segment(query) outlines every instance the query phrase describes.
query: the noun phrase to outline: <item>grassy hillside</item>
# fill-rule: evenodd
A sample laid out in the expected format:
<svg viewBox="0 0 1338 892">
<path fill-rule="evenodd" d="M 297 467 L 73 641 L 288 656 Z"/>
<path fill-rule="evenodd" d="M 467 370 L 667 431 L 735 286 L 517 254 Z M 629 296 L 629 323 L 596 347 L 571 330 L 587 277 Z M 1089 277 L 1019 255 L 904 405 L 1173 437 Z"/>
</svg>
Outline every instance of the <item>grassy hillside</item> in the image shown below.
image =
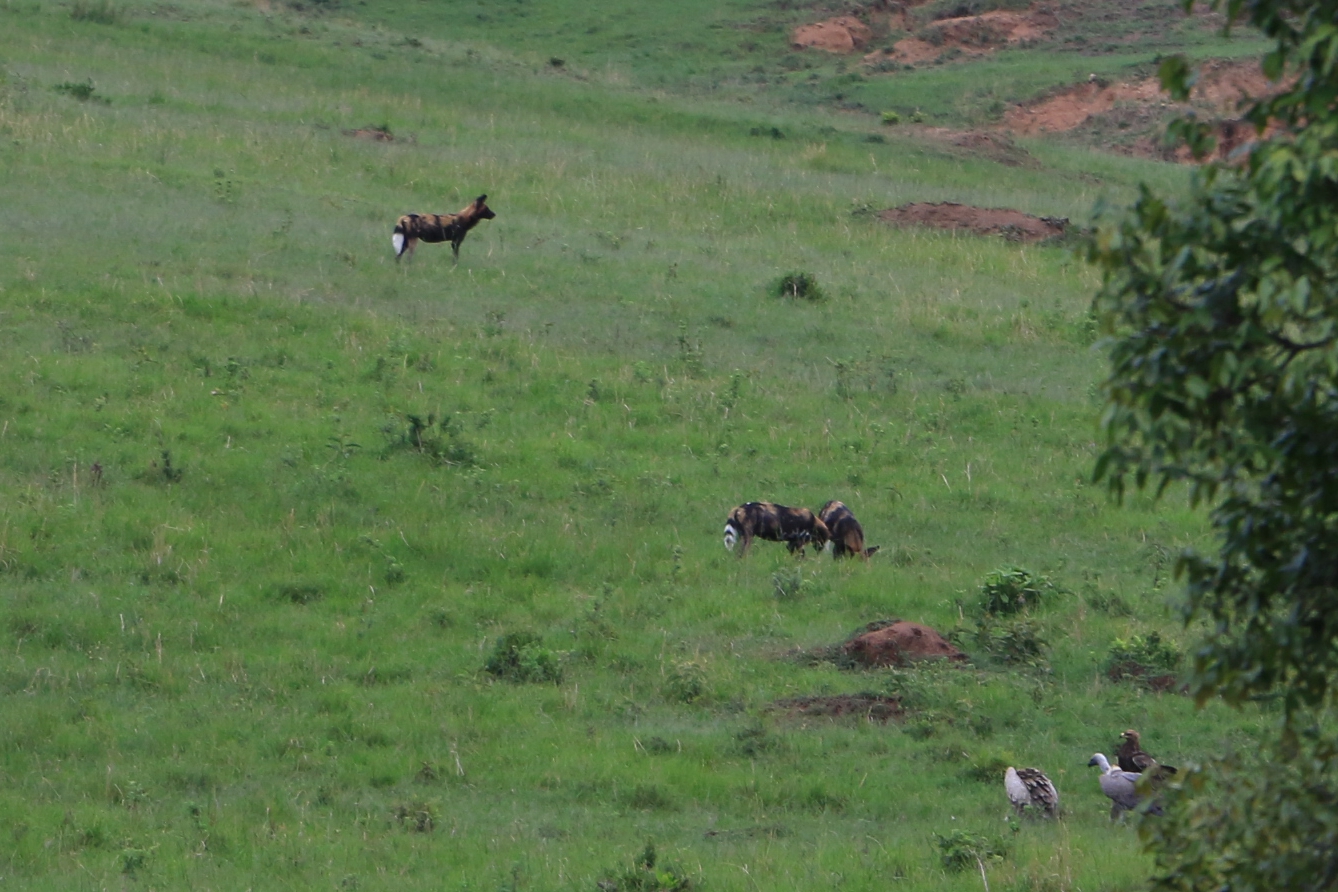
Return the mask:
<svg viewBox="0 0 1338 892">
<path fill-rule="evenodd" d="M 1171 45 L 1239 53 L 1199 27 L 1115 52 L 1011 50 L 979 63 L 862 80 L 862 110 L 805 85 L 845 76 L 833 58 L 788 54 L 787 28 L 829 12 L 758 3 L 625 5 L 74 3 L 2 1 L 0 13 L 0 722 L 0 876 L 15 889 L 563 889 L 693 887 L 709 889 L 979 889 L 974 854 L 957 870 L 942 859 L 974 838 L 992 889 L 1131 889 L 1150 871 L 1131 826 L 1112 826 L 1087 759 L 1131 726 L 1169 763 L 1249 742 L 1265 715 L 1208 708 L 1103 676 L 1112 641 L 1155 632 L 1183 648 L 1169 564 L 1204 528 L 1178 497 L 1113 507 L 1091 483 L 1101 364 L 1086 313 L 1095 278 L 1068 249 L 886 227 L 870 212 L 910 201 L 954 201 L 1087 220 L 1097 199 L 1125 200 L 1140 180 L 1174 191 L 1186 171 L 1062 144 L 1025 143 L 1031 162 L 1009 167 L 877 120 L 889 89 L 939 122 L 973 121 L 967 89 L 1016 100 L 1094 66 L 1134 64 Z M 727 510 L 753 498 L 816 507 L 834 497 L 850 504 L 881 551 L 870 563 L 794 558 L 767 542 L 742 561 L 720 547 Z M 893 616 L 957 631 L 970 667 L 853 672 L 810 657 L 863 624 Z M 981 579 L 1010 563 L 1047 575 L 1061 588 L 1012 634 L 1049 645 L 1021 663 L 977 634 Z M 392 259 L 389 228 L 404 211 L 453 211 L 484 191 L 498 216 L 470 234 L 454 267 L 447 248 L 423 245 L 410 265 Z M 1000 779 L 1005 764 L 1042 766 L 1061 789 L 1064 820 L 1010 822 Z M 780 700 L 865 692 L 900 697 L 906 715 L 889 723 L 796 714 Z M 521 668 L 548 680 L 520 684 L 484 671 L 505 635 L 535 635 Z M 816 276 L 825 300 L 778 298 L 773 284 L 792 270 Z M 660 877 L 633 867 L 652 839 Z"/>
</svg>

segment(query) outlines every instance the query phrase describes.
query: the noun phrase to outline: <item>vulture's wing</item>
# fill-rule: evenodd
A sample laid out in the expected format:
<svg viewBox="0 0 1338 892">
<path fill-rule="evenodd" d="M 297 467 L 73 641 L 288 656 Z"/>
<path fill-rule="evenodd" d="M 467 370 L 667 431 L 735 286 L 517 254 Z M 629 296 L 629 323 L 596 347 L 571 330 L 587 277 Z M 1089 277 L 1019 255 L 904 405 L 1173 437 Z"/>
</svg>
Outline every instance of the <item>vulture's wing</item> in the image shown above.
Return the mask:
<svg viewBox="0 0 1338 892">
<path fill-rule="evenodd" d="M 1058 794 L 1053 784 L 1040 770 L 1033 768 L 1023 768 L 1016 773 L 1026 789 L 1031 803 L 1050 812 L 1054 811 L 1058 804 Z"/>
</svg>

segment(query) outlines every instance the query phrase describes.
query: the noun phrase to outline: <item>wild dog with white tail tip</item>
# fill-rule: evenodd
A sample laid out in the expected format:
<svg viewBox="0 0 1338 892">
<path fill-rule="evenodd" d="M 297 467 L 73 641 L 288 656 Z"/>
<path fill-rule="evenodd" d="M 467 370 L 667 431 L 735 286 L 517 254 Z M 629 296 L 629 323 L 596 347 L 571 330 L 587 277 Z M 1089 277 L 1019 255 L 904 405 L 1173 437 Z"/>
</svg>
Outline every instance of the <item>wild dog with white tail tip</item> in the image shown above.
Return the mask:
<svg viewBox="0 0 1338 892">
<path fill-rule="evenodd" d="M 879 546 L 865 547 L 863 529 L 851 511 L 840 501 L 832 500 L 825 504 L 819 512 L 819 518 L 829 529 L 834 559 L 844 556 L 859 556 L 866 559 L 879 550 Z"/>
<path fill-rule="evenodd" d="M 790 552 L 802 551 L 810 542 L 820 551 L 829 539 L 828 529 L 822 521 L 807 508 L 792 508 L 767 502 L 752 502 L 734 508 L 729 514 L 724 530 L 724 545 L 732 551 L 737 541 L 741 543 L 740 555 L 746 554 L 754 538 L 772 541 L 785 542 Z"/>
<path fill-rule="evenodd" d="M 411 258 L 418 242 L 437 243 L 449 241 L 453 248 L 454 262 L 458 263 L 459 248 L 467 233 L 481 221 L 493 219 L 496 215 L 486 204 L 486 194 L 480 196 L 456 214 L 408 214 L 400 217 L 395 226 L 392 237 L 397 261 L 406 254 Z"/>
</svg>

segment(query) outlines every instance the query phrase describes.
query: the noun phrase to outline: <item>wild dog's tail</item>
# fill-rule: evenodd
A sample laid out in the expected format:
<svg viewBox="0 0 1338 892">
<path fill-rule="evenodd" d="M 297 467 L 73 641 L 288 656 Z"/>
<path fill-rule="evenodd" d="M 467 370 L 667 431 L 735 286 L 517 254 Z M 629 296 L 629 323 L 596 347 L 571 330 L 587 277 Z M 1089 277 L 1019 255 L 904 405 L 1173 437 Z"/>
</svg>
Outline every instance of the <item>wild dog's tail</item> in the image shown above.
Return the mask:
<svg viewBox="0 0 1338 892">
<path fill-rule="evenodd" d="M 874 554 L 880 550 L 881 546 L 872 546 L 864 549 L 864 555 L 866 558 L 870 557 Z"/>
<path fill-rule="evenodd" d="M 404 228 L 402 223 L 397 223 L 392 236 L 392 241 L 397 258 L 405 251 L 406 239 Z"/>
<path fill-rule="evenodd" d="M 739 532 L 735 528 L 732 523 L 727 523 L 724 528 L 724 544 L 727 550 L 732 550 L 739 536 Z"/>
</svg>

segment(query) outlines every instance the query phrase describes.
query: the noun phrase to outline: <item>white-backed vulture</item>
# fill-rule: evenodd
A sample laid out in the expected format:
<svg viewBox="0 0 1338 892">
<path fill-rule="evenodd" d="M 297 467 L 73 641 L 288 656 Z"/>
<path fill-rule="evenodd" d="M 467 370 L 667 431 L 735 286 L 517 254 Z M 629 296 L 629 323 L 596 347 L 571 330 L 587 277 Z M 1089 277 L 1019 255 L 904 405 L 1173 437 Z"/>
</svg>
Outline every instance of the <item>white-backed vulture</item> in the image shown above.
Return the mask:
<svg viewBox="0 0 1338 892">
<path fill-rule="evenodd" d="M 1017 813 L 1021 815 L 1028 805 L 1041 810 L 1048 816 L 1055 816 L 1058 806 L 1058 794 L 1053 784 L 1040 770 L 1033 768 L 1016 769 L 1010 766 L 1006 771 L 1004 781 L 1007 794 Z"/>
<path fill-rule="evenodd" d="M 1124 771 L 1116 767 L 1112 767 L 1104 754 L 1096 752 L 1087 765 L 1100 767 L 1101 771 L 1099 782 L 1102 792 L 1113 802 L 1110 816 L 1113 821 L 1120 817 L 1124 811 L 1136 809 L 1145 798 L 1136 787 L 1140 776 L 1137 772 Z M 1147 810 L 1149 814 L 1161 815 L 1163 809 L 1154 801 Z"/>
</svg>

